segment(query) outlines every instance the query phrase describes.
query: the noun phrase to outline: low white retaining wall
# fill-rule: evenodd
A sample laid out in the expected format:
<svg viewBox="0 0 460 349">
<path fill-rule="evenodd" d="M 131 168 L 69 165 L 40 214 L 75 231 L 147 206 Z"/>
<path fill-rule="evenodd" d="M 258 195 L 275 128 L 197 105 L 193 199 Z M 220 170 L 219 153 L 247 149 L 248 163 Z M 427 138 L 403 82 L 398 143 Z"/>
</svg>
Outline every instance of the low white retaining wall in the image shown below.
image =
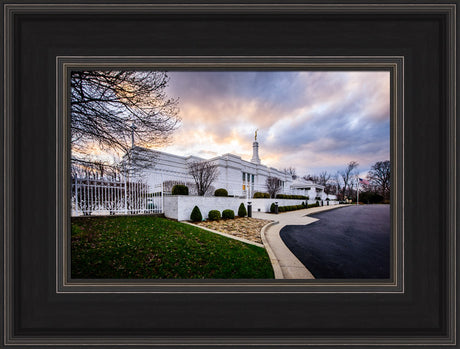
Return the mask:
<svg viewBox="0 0 460 349">
<path fill-rule="evenodd" d="M 190 215 L 195 205 L 198 206 L 202 214 L 203 219 L 207 219 L 207 215 L 210 210 L 218 210 L 221 212 L 226 209 L 230 209 L 234 211 L 236 216 L 237 214 L 238 208 L 241 202 L 245 202 L 244 199 L 229 197 L 214 197 L 192 196 L 164 196 L 164 213 L 166 217 L 179 220 L 190 220 Z"/>
<path fill-rule="evenodd" d="M 164 213 L 166 217 L 178 220 L 189 220 L 194 206 L 198 206 L 204 219 L 208 218 L 208 214 L 210 210 L 218 210 L 221 212 L 226 209 L 232 209 L 237 216 L 239 205 L 243 202 L 247 210 L 247 200 L 243 198 L 227 197 L 214 197 L 192 196 L 184 196 L 177 195 L 173 196 L 164 196 Z M 299 205 L 306 200 L 280 199 L 251 199 L 252 211 L 269 212 L 272 203 L 277 202 L 279 206 L 284 206 Z M 339 203 L 336 201 L 330 201 L 330 205 L 337 204 Z M 308 203 L 311 204 L 317 202 L 314 200 L 309 200 Z M 328 204 L 324 201 L 324 205 Z"/>
</svg>

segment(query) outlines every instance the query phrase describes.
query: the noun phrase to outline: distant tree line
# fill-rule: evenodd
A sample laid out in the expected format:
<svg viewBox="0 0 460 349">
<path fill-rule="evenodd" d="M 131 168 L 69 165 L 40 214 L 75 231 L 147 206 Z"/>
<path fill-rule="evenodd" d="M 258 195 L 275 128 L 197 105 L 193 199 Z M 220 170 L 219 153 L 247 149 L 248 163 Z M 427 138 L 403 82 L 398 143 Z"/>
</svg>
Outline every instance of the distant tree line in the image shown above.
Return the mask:
<svg viewBox="0 0 460 349">
<path fill-rule="evenodd" d="M 300 178 L 314 183 L 323 186 L 326 194 L 332 194 L 337 196 L 338 200 L 342 201 L 347 199 L 356 200 L 358 187 L 359 185 L 359 202 L 370 203 L 389 202 L 390 198 L 391 184 L 391 168 L 389 160 L 375 162 L 372 166 L 370 170 L 362 181 L 359 181 L 359 174 L 358 169 L 359 163 L 356 161 L 351 161 L 346 165 L 344 169 L 333 173 L 323 171 L 318 174 L 306 174 Z M 293 180 L 300 177 L 296 173 L 296 169 L 292 167 L 284 168 L 284 173 L 291 176 Z M 276 179 L 271 179 L 271 183 L 276 182 Z"/>
</svg>

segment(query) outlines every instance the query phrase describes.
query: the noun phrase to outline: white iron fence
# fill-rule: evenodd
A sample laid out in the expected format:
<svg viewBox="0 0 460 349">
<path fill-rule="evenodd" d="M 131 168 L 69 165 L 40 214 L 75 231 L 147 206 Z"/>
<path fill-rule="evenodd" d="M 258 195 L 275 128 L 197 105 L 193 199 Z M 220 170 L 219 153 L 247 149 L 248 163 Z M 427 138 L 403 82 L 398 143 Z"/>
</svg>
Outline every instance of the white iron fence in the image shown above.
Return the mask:
<svg viewBox="0 0 460 349">
<path fill-rule="evenodd" d="M 89 215 L 95 214 L 100 215 L 129 214 L 136 214 L 159 213 L 163 213 L 163 191 L 162 184 L 156 185 L 151 188 L 147 184 L 140 181 L 96 179 L 74 177 L 72 180 L 72 216 Z"/>
</svg>

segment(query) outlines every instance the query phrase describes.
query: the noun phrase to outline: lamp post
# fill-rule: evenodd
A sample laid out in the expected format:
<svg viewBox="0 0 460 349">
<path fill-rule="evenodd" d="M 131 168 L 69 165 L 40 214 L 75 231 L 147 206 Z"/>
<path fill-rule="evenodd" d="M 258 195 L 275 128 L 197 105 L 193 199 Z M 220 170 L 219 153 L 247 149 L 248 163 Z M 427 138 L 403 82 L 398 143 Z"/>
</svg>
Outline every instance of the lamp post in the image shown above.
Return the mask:
<svg viewBox="0 0 460 349">
<path fill-rule="evenodd" d="M 130 127 L 131 129 L 131 133 L 132 149 L 134 146 L 134 132 L 137 127 L 135 125 L 133 121 Z"/>
<path fill-rule="evenodd" d="M 357 201 L 356 205 L 358 206 L 359 202 L 359 177 L 357 180 Z"/>
</svg>

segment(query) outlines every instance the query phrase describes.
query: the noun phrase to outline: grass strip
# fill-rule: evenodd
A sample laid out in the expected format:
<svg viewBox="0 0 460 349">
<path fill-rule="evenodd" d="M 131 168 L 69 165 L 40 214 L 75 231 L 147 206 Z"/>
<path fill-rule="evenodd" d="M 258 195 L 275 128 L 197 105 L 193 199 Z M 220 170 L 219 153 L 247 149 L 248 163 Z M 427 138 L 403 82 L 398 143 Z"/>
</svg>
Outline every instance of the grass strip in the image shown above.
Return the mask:
<svg viewBox="0 0 460 349">
<path fill-rule="evenodd" d="M 265 249 L 228 238 L 182 223 L 152 216 L 100 216 L 98 217 L 73 217 L 71 228 L 71 268 L 72 278 L 81 279 L 95 278 L 106 279 L 266 279 L 274 277 L 270 261 Z"/>
</svg>

